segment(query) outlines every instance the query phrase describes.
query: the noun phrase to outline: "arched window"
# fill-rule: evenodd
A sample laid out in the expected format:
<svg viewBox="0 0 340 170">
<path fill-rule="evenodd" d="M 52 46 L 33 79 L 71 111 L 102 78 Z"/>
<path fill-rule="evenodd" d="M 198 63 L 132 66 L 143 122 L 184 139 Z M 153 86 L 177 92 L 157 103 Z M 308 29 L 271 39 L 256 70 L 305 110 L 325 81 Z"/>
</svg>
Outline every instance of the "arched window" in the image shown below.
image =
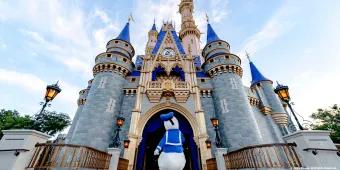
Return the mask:
<svg viewBox="0 0 340 170">
<path fill-rule="evenodd" d="M 166 76 L 165 68 L 161 66 L 159 66 L 155 68 L 152 73 L 152 81 L 156 81 L 156 78 L 160 76 Z"/>
<path fill-rule="evenodd" d="M 185 81 L 185 75 L 183 69 L 178 66 L 177 66 L 173 68 L 172 69 L 170 73 L 170 77 L 171 76 L 179 77 L 181 81 Z"/>
</svg>

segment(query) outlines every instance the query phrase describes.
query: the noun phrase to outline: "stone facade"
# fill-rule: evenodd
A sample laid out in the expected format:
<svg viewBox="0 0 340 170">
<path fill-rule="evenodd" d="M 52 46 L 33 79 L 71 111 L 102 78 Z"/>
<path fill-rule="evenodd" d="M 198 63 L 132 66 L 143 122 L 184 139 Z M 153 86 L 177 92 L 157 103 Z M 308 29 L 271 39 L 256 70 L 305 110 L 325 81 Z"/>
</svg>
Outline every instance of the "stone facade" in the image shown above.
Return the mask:
<svg viewBox="0 0 340 170">
<path fill-rule="evenodd" d="M 148 34 L 149 39 L 145 49 L 145 55 L 138 55 L 135 63 L 131 62 L 134 55 L 134 49 L 130 42 L 129 23 L 127 23 L 119 36 L 107 43 L 107 51 L 97 56 L 93 72 L 94 78 L 89 83 L 88 87 L 80 92 L 77 112 L 66 140 L 67 143 L 84 145 L 93 147 L 97 149 L 106 151 L 112 141 L 116 129 L 115 122 L 117 116 L 125 117 L 125 122 L 121 130 L 121 140 L 130 139 L 130 148 L 122 148 L 121 156 L 129 160 L 129 167 L 133 168 L 145 125 L 152 117 L 162 110 L 169 109 L 176 111 L 186 119 L 191 126 L 195 143 L 200 152 L 201 167 L 205 167 L 205 161 L 215 155 L 216 147 L 214 143 L 215 137 L 215 132 L 209 118 L 217 117 L 220 123 L 219 127 L 223 145 L 230 151 L 253 145 L 283 142 L 282 134 L 286 133 L 288 117 L 281 102 L 273 91 L 272 82 L 266 79 L 259 79 L 255 75 L 251 87 L 245 87 L 242 82 L 243 69 L 241 67 L 241 59 L 230 52 L 230 45 L 225 41 L 219 38 L 208 22 L 207 43 L 204 48 L 200 50 L 200 32 L 196 26 L 192 15 L 193 7 L 193 2 L 189 0 L 182 0 L 179 7 L 183 22 L 179 35 L 172 24 L 167 22 L 163 23 L 161 30 L 157 31 L 155 23 Z M 213 144 L 211 149 L 207 148 L 205 142 L 209 138 Z M 252 74 L 259 74 L 257 68 Z"/>
</svg>

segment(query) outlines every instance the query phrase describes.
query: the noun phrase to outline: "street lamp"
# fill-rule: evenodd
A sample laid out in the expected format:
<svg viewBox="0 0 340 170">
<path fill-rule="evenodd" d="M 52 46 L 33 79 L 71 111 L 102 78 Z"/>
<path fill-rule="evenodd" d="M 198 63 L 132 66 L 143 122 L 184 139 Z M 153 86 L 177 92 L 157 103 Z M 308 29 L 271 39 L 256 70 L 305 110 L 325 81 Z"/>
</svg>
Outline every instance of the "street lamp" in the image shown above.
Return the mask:
<svg viewBox="0 0 340 170">
<path fill-rule="evenodd" d="M 217 148 L 219 148 L 223 147 L 222 141 L 219 134 L 218 128 L 219 124 L 219 120 L 216 118 L 212 118 L 210 119 L 215 131 L 216 136 L 215 143 Z"/>
<path fill-rule="evenodd" d="M 58 82 L 55 84 L 49 85 L 46 87 L 46 91 L 44 99 L 45 99 L 45 102 L 44 102 L 41 110 L 39 114 L 42 114 L 44 111 L 49 102 L 51 102 L 61 91 L 60 86 L 59 88 Z"/>
<path fill-rule="evenodd" d="M 115 133 L 116 133 L 114 138 L 112 142 L 112 144 L 110 144 L 110 147 L 117 148 L 121 145 L 119 134 L 120 130 L 121 132 L 121 127 L 122 127 L 125 121 L 125 118 L 120 116 L 118 116 L 115 123 L 116 123 L 117 128 Z M 124 142 L 124 148 L 125 146 L 125 140 Z"/>
<path fill-rule="evenodd" d="M 281 85 L 278 83 L 276 84 L 278 84 L 276 88 L 275 87 L 274 91 L 279 97 L 279 98 L 287 104 L 295 119 L 297 123 L 300 130 L 303 130 L 304 129 L 300 123 L 290 103 L 290 99 L 289 90 L 288 86 Z"/>
</svg>

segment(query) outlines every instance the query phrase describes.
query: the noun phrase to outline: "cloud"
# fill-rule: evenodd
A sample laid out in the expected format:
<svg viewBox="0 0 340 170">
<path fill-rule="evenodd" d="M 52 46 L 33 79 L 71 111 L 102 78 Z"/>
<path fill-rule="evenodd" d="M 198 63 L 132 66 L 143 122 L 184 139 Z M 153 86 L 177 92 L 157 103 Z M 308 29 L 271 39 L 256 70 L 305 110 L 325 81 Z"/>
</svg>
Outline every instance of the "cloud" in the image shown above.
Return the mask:
<svg viewBox="0 0 340 170">
<path fill-rule="evenodd" d="M 254 54 L 258 51 L 268 46 L 285 33 L 291 28 L 293 27 L 294 23 L 291 22 L 291 18 L 295 12 L 297 7 L 287 2 L 282 5 L 270 19 L 264 25 L 261 30 L 257 32 L 245 40 L 243 47 L 240 52 L 238 52 L 239 56 L 241 57 L 245 57 L 245 51 L 249 52 L 250 54 Z"/>
<path fill-rule="evenodd" d="M 34 93 L 36 93 L 37 97 L 41 93 L 42 89 L 45 89 L 48 83 L 37 76 L 33 74 L 27 73 L 18 72 L 13 70 L 4 69 L 0 69 L 0 82 L 5 83 L 3 84 L 13 85 L 24 88 L 25 89 Z M 78 91 L 81 89 L 77 86 L 75 86 L 65 81 L 61 80 L 60 79 L 59 84 L 61 86 L 62 92 L 57 98 L 61 98 L 61 101 L 65 101 L 68 103 L 76 103 L 76 102 L 78 95 Z"/>
<path fill-rule="evenodd" d="M 95 56 L 104 51 L 106 42 L 110 39 L 112 34 L 118 32 L 118 22 L 111 19 L 105 11 L 96 7 L 88 11 L 81 9 L 79 3 L 68 3 L 68 1 L 64 1 L 52 0 L 48 1 L 36 0 L 29 3 L 23 0 L 16 1 L 9 1 L 1 2 L 0 5 L 1 16 L 5 16 L 2 21 L 24 25 L 19 31 L 27 37 L 23 41 L 28 43 L 28 46 L 35 50 L 35 53 L 42 57 L 51 57 L 52 59 L 61 63 L 72 71 L 81 72 L 84 78 L 92 75 L 91 71 Z M 20 13 L 14 13 L 11 11 L 20 11 Z M 98 20 L 102 22 L 102 24 L 98 24 Z"/>
<path fill-rule="evenodd" d="M 3 69 L 0 69 L 0 81 L 1 81 L 8 84 L 20 86 L 25 88 L 28 90 L 38 91 L 44 88 L 45 88 L 46 82 L 42 80 L 36 76 L 31 74 L 25 73 L 20 73 L 15 71 Z"/>
</svg>

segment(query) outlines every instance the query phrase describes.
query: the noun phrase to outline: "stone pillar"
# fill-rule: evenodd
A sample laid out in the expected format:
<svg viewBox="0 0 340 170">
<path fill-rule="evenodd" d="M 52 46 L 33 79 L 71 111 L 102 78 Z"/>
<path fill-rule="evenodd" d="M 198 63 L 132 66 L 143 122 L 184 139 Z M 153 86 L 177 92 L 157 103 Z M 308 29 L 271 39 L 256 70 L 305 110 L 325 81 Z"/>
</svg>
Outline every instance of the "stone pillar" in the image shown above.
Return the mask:
<svg viewBox="0 0 340 170">
<path fill-rule="evenodd" d="M 224 156 L 222 155 L 226 154 L 228 149 L 226 148 L 216 148 L 215 157 L 216 157 L 217 169 L 220 170 L 226 170 L 226 166 L 224 158 Z"/>
<path fill-rule="evenodd" d="M 21 129 L 23 130 L 3 130 L 4 135 L 0 142 L 0 170 L 25 170 L 29 163 L 34 153 L 35 145 L 37 143 L 45 143 L 52 136 L 33 130 L 27 130 Z"/>
<path fill-rule="evenodd" d="M 112 155 L 110 162 L 109 170 L 117 170 L 119 160 L 121 149 L 117 148 L 108 148 L 108 153 Z"/>
<path fill-rule="evenodd" d="M 314 130 L 312 131 L 299 131 L 283 137 L 289 143 L 296 143 L 297 145 L 296 151 L 299 156 L 303 166 L 307 168 L 320 169 L 340 169 L 340 158 L 335 151 L 322 150 L 316 150 L 316 154 L 314 155 L 311 149 L 307 148 L 324 149 L 330 149 L 335 150 L 336 147 L 329 137 L 330 131 L 324 131 Z"/>
</svg>

